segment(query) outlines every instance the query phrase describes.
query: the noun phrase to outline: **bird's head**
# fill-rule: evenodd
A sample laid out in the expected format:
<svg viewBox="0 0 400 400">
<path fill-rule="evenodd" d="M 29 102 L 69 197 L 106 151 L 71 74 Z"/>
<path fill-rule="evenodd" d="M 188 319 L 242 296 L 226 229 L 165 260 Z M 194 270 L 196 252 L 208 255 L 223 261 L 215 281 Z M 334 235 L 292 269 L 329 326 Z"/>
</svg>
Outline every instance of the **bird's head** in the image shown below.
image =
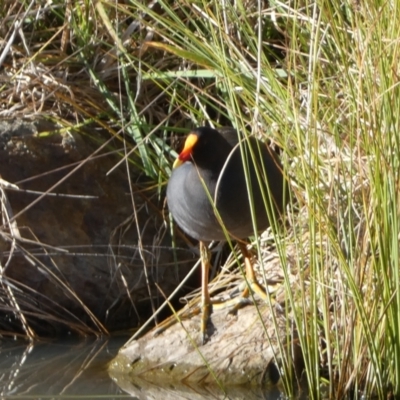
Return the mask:
<svg viewBox="0 0 400 400">
<path fill-rule="evenodd" d="M 197 164 L 202 163 L 201 161 L 210 162 L 218 152 L 218 149 L 225 148 L 224 143 L 225 141 L 217 130 L 207 127 L 199 127 L 189 133 L 185 141 L 183 149 L 173 164 L 173 168 L 177 168 L 185 162 L 189 161 L 193 161 Z"/>
</svg>

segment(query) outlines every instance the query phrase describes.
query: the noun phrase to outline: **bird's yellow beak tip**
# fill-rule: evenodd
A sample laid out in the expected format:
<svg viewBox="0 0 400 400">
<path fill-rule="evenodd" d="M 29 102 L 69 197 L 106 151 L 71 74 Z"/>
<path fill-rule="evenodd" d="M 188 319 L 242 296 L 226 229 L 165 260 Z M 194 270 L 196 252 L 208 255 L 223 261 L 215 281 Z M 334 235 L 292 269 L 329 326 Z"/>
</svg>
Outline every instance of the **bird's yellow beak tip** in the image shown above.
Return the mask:
<svg viewBox="0 0 400 400">
<path fill-rule="evenodd" d="M 197 142 L 198 140 L 198 136 L 194 133 L 190 133 L 187 137 L 185 141 L 184 147 L 182 151 L 174 162 L 173 165 L 173 169 L 177 168 L 185 162 L 186 161 L 190 161 L 193 148 Z"/>
<path fill-rule="evenodd" d="M 177 157 L 174 162 L 173 165 L 172 169 L 173 168 L 174 169 L 178 167 L 183 164 L 183 161 L 178 157 Z"/>
</svg>

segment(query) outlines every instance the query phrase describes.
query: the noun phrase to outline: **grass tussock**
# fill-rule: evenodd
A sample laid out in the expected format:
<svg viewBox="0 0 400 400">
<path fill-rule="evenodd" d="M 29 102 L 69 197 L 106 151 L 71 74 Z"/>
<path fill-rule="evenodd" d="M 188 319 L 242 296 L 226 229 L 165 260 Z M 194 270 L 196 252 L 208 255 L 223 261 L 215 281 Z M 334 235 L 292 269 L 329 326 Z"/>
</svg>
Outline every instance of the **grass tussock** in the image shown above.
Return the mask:
<svg viewBox="0 0 400 400">
<path fill-rule="evenodd" d="M 162 192 L 169 172 L 177 136 L 190 127 L 204 124 L 231 125 L 255 135 L 267 138 L 282 148 L 282 157 L 291 185 L 291 204 L 288 214 L 289 225 L 278 235 L 277 250 L 283 269 L 283 296 L 288 319 L 293 320 L 305 361 L 305 375 L 312 398 L 353 396 L 376 395 L 381 399 L 400 394 L 399 191 L 399 124 L 400 106 L 398 65 L 400 9 L 396 2 L 354 1 L 331 2 L 326 0 L 283 2 L 243 1 L 231 2 L 207 1 L 183 2 L 55 2 L 42 4 L 11 1 L 1 11 L 0 63 L 1 67 L 0 117 L 46 117 L 71 130 L 94 123 L 122 140 L 127 139 L 125 151 Z M 290 352 L 282 348 L 285 390 L 290 394 L 294 386 L 289 378 Z M 3 281 L 3 291 L 11 283 Z"/>
</svg>

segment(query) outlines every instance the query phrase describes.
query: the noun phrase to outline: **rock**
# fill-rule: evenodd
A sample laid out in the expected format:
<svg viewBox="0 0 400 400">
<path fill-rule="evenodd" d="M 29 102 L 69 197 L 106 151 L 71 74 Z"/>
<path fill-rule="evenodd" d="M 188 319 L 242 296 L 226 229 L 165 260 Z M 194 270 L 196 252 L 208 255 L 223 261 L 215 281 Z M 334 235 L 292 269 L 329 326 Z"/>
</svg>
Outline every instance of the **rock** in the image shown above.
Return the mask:
<svg viewBox="0 0 400 400">
<path fill-rule="evenodd" d="M 107 174 L 122 158 L 115 150 L 122 145 L 116 139 L 90 160 L 87 159 L 110 137 L 94 129 L 79 133 L 64 132 L 59 133 L 54 125 L 45 121 L 4 121 L 0 122 L 0 175 L 3 180 L 18 186 L 20 190 L 4 189 L 3 204 L 7 204 L 7 216 L 3 207 L 3 220 L 17 216 L 13 225 L 3 224 L 0 229 L 1 264 L 3 268 L 0 311 L 0 328 L 3 332 L 44 335 L 57 335 L 70 333 L 99 334 L 136 327 L 149 317 L 164 298 L 159 289 L 167 296 L 173 291 L 192 266 L 195 259 L 189 249 L 177 250 L 179 259 L 188 261 L 175 266 L 169 230 L 160 211 L 162 207 L 140 170 L 130 167 L 134 197 L 132 201 L 125 164 Z M 55 196 L 43 194 L 50 189 Z"/>
<path fill-rule="evenodd" d="M 280 378 L 276 361 L 280 359 L 281 350 L 279 344 L 285 349 L 294 335 L 287 332 L 288 327 L 284 315 L 274 310 L 277 330 L 274 326 L 273 315 L 269 306 L 257 304 L 259 306 L 250 305 L 238 310 L 237 317 L 227 316 L 226 309 L 213 311 L 208 328 L 209 339 L 204 345 L 200 345 L 200 315 L 174 324 L 158 336 L 154 336 L 154 332 L 150 332 L 138 340 L 131 340 L 122 349 L 110 365 L 110 375 L 132 395 L 139 397 L 139 391 L 144 387 L 169 385 L 191 387 L 201 386 L 244 387 L 271 387 L 277 384 Z M 291 344 L 295 362 L 295 370 L 299 375 L 302 368 L 301 353 L 298 347 Z"/>
</svg>

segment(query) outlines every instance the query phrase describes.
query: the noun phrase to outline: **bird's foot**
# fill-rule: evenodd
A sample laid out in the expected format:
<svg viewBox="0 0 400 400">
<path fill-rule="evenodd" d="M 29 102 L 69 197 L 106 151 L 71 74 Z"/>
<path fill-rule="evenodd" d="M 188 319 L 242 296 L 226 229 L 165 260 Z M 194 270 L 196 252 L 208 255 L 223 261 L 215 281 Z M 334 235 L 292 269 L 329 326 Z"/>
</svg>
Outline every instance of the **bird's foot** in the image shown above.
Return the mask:
<svg viewBox="0 0 400 400">
<path fill-rule="evenodd" d="M 209 337 L 208 333 L 212 330 L 213 326 L 212 327 L 211 315 L 214 310 L 224 308 L 225 302 L 218 300 L 212 300 L 210 298 L 206 303 L 201 304 L 201 320 L 200 329 L 202 342 L 202 345 L 206 344 Z"/>
<path fill-rule="evenodd" d="M 210 325 L 211 321 L 211 315 L 214 310 L 219 310 L 228 309 L 228 315 L 235 315 L 239 309 L 254 303 L 253 297 L 250 295 L 250 291 L 258 295 L 263 301 L 268 302 L 268 296 L 262 286 L 255 282 L 248 282 L 248 285 L 239 296 L 226 300 L 210 300 L 204 304 L 200 304 L 194 305 L 188 309 L 180 311 L 171 316 L 161 323 L 154 329 L 153 333 L 154 337 L 159 335 L 178 322 L 188 320 L 195 316 L 200 314 L 200 325 L 201 343 L 202 345 L 206 344 L 209 338 Z"/>
<path fill-rule="evenodd" d="M 269 301 L 269 297 L 266 292 L 265 290 L 258 282 L 254 281 L 249 281 L 248 283 L 248 287 L 243 291 L 242 296 L 243 297 L 249 297 L 250 293 L 250 289 L 253 294 L 257 294 L 263 301 L 267 302 Z"/>
<path fill-rule="evenodd" d="M 250 295 L 252 293 L 257 295 L 263 302 L 268 303 L 270 302 L 273 303 L 275 302 L 271 295 L 268 295 L 263 287 L 255 281 L 252 282 L 248 281 L 246 287 L 242 290 L 241 294 L 236 297 L 221 302 L 214 303 L 214 309 L 217 310 L 228 309 L 228 315 L 236 315 L 238 310 L 246 306 L 251 305 L 255 303 L 254 297 Z"/>
<path fill-rule="evenodd" d="M 202 344 L 205 344 L 208 338 L 207 335 L 207 327 L 211 318 L 210 317 L 213 310 L 214 304 L 218 306 L 222 302 L 218 301 L 214 301 L 210 300 L 207 304 L 198 304 L 193 306 L 188 309 L 182 310 L 172 315 L 168 318 L 162 322 L 154 329 L 153 333 L 154 337 L 159 335 L 178 322 L 188 320 L 197 315 L 201 314 L 200 329 L 201 334 L 202 338 Z"/>
<path fill-rule="evenodd" d="M 209 303 L 201 305 L 201 323 L 200 328 L 202 340 L 202 344 L 203 346 L 206 342 L 208 338 L 207 333 L 207 327 L 209 322 L 213 307 L 211 302 L 209 302 Z"/>
</svg>

